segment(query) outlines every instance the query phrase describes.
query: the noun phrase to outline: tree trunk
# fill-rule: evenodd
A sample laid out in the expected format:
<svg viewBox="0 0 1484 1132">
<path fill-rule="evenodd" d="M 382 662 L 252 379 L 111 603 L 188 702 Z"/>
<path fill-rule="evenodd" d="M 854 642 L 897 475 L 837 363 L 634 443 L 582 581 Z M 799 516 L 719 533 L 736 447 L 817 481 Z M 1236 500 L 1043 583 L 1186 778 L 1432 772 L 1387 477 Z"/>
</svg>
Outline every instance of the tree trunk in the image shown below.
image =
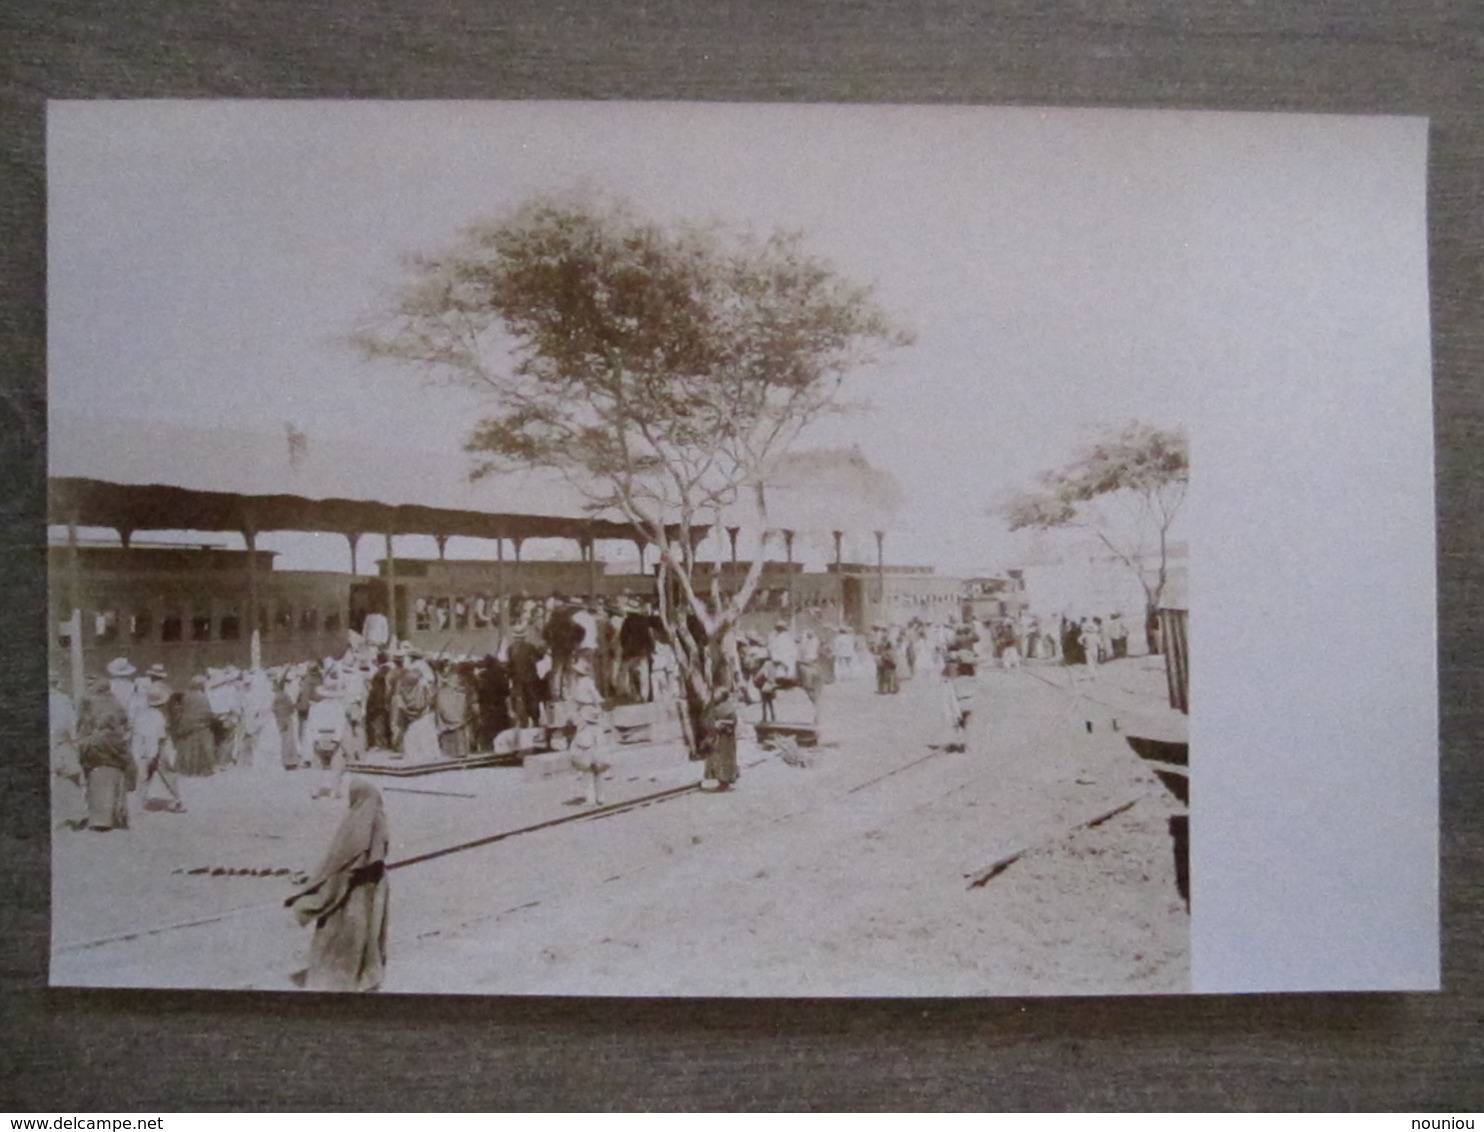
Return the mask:
<svg viewBox="0 0 1484 1132">
<path fill-rule="evenodd" d="M 670 554 L 663 555 L 659 582 L 660 617 L 676 659 L 680 698 L 679 709 L 683 736 L 691 760 L 705 759 L 711 747 L 708 710 L 716 691 L 708 650 L 710 635 L 691 607 L 677 572 L 685 567 L 674 562 Z"/>
<path fill-rule="evenodd" d="M 1149 655 L 1158 655 L 1160 651 L 1160 632 L 1158 604 L 1151 600 L 1146 600 L 1145 615 L 1145 627 L 1146 647 Z"/>
</svg>

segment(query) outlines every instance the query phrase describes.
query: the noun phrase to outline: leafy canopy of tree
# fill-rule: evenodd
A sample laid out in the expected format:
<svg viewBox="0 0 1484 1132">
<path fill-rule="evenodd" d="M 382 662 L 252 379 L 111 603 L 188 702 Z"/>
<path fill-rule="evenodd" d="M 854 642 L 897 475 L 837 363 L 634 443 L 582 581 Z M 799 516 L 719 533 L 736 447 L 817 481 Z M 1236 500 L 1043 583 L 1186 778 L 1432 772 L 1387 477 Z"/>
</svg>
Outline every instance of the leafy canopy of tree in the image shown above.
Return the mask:
<svg viewBox="0 0 1484 1132">
<path fill-rule="evenodd" d="M 365 354 L 413 364 L 479 391 L 488 409 L 467 440 L 485 472 L 511 467 L 545 467 L 566 475 L 595 509 L 617 511 L 633 522 L 639 536 L 662 547 L 661 563 L 680 608 L 661 609 L 681 646 L 681 662 L 696 697 L 707 698 L 719 677 L 702 656 L 706 640 L 717 641 L 735 622 L 756 589 L 768 536 L 767 492 L 771 474 L 809 423 L 845 408 L 839 392 L 846 374 L 911 339 L 876 306 L 867 288 L 851 283 L 806 251 L 798 232 L 759 237 L 711 225 L 660 226 L 613 202 L 549 199 L 533 200 L 509 215 L 473 225 L 447 250 L 410 259 L 408 277 L 383 318 L 356 337 Z M 698 591 L 694 538 L 713 516 L 741 500 L 754 506 L 757 550 L 741 590 L 728 601 Z"/>
<path fill-rule="evenodd" d="M 1064 466 L 1041 473 L 1034 488 L 1014 495 L 1002 510 L 1011 530 L 1077 528 L 1092 532 L 1115 557 L 1135 573 L 1145 591 L 1146 617 L 1159 608 L 1168 579 L 1169 533 L 1184 500 L 1189 476 L 1189 441 L 1183 430 L 1164 429 L 1137 421 L 1099 435 Z"/>
</svg>

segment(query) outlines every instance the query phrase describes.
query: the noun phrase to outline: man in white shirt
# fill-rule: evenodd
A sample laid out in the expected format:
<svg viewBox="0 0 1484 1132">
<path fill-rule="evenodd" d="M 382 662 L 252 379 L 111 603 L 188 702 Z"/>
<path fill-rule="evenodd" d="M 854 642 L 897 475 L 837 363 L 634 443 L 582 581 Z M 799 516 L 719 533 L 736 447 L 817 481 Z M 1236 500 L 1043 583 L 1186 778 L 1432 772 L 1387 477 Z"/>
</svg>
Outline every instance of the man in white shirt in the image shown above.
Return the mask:
<svg viewBox="0 0 1484 1132">
<path fill-rule="evenodd" d="M 172 800 L 169 810 L 179 813 L 185 810 L 175 777 L 175 750 L 168 733 L 167 723 L 163 710 L 170 697 L 169 689 L 161 684 L 149 689 L 144 705 L 135 716 L 132 746 L 138 772 L 141 807 L 147 804 L 150 784 L 157 778 L 165 787 Z"/>
<path fill-rule="evenodd" d="M 593 603 L 586 607 L 580 608 L 572 615 L 572 623 L 583 630 L 583 638 L 577 646 L 577 651 L 591 650 L 596 651 L 599 639 L 598 634 L 597 605 Z"/>
<path fill-rule="evenodd" d="M 797 643 L 789 630 L 788 621 L 780 619 L 775 625 L 775 631 L 769 641 L 768 648 L 769 657 L 774 667 L 774 679 L 781 681 L 796 682 L 799 651 Z"/>
</svg>

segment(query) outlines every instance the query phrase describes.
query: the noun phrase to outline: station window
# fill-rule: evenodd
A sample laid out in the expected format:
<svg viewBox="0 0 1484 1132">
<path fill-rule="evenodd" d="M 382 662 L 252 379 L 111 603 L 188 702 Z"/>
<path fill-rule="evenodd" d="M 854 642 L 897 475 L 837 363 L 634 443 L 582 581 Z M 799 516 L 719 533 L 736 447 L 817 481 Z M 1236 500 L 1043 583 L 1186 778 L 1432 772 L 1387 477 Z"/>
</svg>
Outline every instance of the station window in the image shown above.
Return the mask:
<svg viewBox="0 0 1484 1132">
<path fill-rule="evenodd" d="M 286 604 L 277 606 L 275 621 L 276 629 L 284 635 L 292 635 L 294 628 L 294 613 L 292 607 Z"/>
<path fill-rule="evenodd" d="M 414 604 L 414 626 L 417 631 L 429 631 L 432 627 L 432 616 L 427 598 L 418 597 Z"/>
<path fill-rule="evenodd" d="M 178 642 L 184 639 L 184 620 L 178 612 L 172 611 L 166 614 L 161 623 L 161 641 L 166 642 Z"/>
<path fill-rule="evenodd" d="M 453 629 L 462 630 L 469 628 L 469 618 L 470 604 L 468 599 L 462 596 L 454 598 L 453 609 Z"/>
<path fill-rule="evenodd" d="M 239 640 L 241 636 L 241 621 L 236 611 L 231 611 L 222 617 L 220 625 L 220 640 Z"/>
<path fill-rule="evenodd" d="M 129 629 L 131 638 L 135 641 L 145 641 L 151 639 L 153 635 L 153 617 L 151 611 L 147 610 L 136 611 L 131 615 Z"/>
<path fill-rule="evenodd" d="M 450 628 L 452 616 L 450 598 L 444 597 L 436 600 L 434 611 L 437 629 L 444 632 Z"/>
<path fill-rule="evenodd" d="M 488 628 L 491 622 L 492 604 L 489 598 L 483 594 L 474 599 L 472 610 L 472 623 L 475 628 Z"/>
<path fill-rule="evenodd" d="M 212 639 L 212 617 L 208 614 L 197 614 L 191 620 L 191 640 L 196 641 L 208 641 Z"/>
<path fill-rule="evenodd" d="M 337 634 L 341 631 L 342 625 L 342 614 L 337 610 L 326 612 L 323 625 L 325 633 Z"/>
<path fill-rule="evenodd" d="M 96 613 L 94 618 L 95 636 L 96 643 L 105 644 L 114 642 L 118 636 L 118 615 L 116 610 L 101 610 Z"/>
<path fill-rule="evenodd" d="M 318 610 L 307 608 L 300 611 L 299 620 L 299 631 L 304 634 L 312 634 L 318 632 L 319 618 Z"/>
</svg>

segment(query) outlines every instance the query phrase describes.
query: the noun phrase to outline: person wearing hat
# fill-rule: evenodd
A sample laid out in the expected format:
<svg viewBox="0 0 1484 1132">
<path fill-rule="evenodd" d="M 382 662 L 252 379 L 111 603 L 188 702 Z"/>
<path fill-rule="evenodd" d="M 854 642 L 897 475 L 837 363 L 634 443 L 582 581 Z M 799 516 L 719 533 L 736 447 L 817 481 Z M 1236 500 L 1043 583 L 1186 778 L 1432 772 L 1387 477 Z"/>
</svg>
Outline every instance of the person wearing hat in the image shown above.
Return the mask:
<svg viewBox="0 0 1484 1132">
<path fill-rule="evenodd" d="M 147 805 L 150 785 L 157 777 L 171 797 L 170 811 L 179 813 L 185 810 L 176 781 L 175 770 L 176 752 L 168 731 L 164 708 L 170 698 L 169 688 L 162 685 L 154 685 L 147 691 L 144 705 L 137 714 L 134 727 L 132 746 L 141 784 L 140 795 L 140 806 Z"/>
<path fill-rule="evenodd" d="M 531 626 L 524 624 L 516 630 L 507 652 L 507 664 L 510 683 L 510 708 L 515 728 L 528 728 L 534 726 L 539 718 L 541 701 L 541 676 L 537 665 L 546 655 L 539 636 Z"/>
<path fill-rule="evenodd" d="M 326 796 L 341 797 L 345 763 L 344 743 L 347 723 L 340 685 L 327 678 L 316 687 L 307 718 L 305 730 L 306 741 L 320 775 L 320 779 L 310 796 L 315 799 Z"/>
<path fill-rule="evenodd" d="M 133 718 L 142 705 L 143 699 L 138 682 L 138 672 L 134 665 L 125 658 L 119 657 L 110 662 L 106 668 L 110 692 L 124 709 L 132 725 Z"/>
<path fill-rule="evenodd" d="M 115 663 L 108 666 L 111 679 L 97 679 L 91 683 L 79 713 L 77 732 L 79 762 L 85 777 L 87 828 L 98 831 L 129 828 L 127 795 L 136 782 L 136 765 L 132 756 L 132 734 L 128 710 L 115 694 L 111 684 L 117 680 L 128 680 Z"/>
</svg>

